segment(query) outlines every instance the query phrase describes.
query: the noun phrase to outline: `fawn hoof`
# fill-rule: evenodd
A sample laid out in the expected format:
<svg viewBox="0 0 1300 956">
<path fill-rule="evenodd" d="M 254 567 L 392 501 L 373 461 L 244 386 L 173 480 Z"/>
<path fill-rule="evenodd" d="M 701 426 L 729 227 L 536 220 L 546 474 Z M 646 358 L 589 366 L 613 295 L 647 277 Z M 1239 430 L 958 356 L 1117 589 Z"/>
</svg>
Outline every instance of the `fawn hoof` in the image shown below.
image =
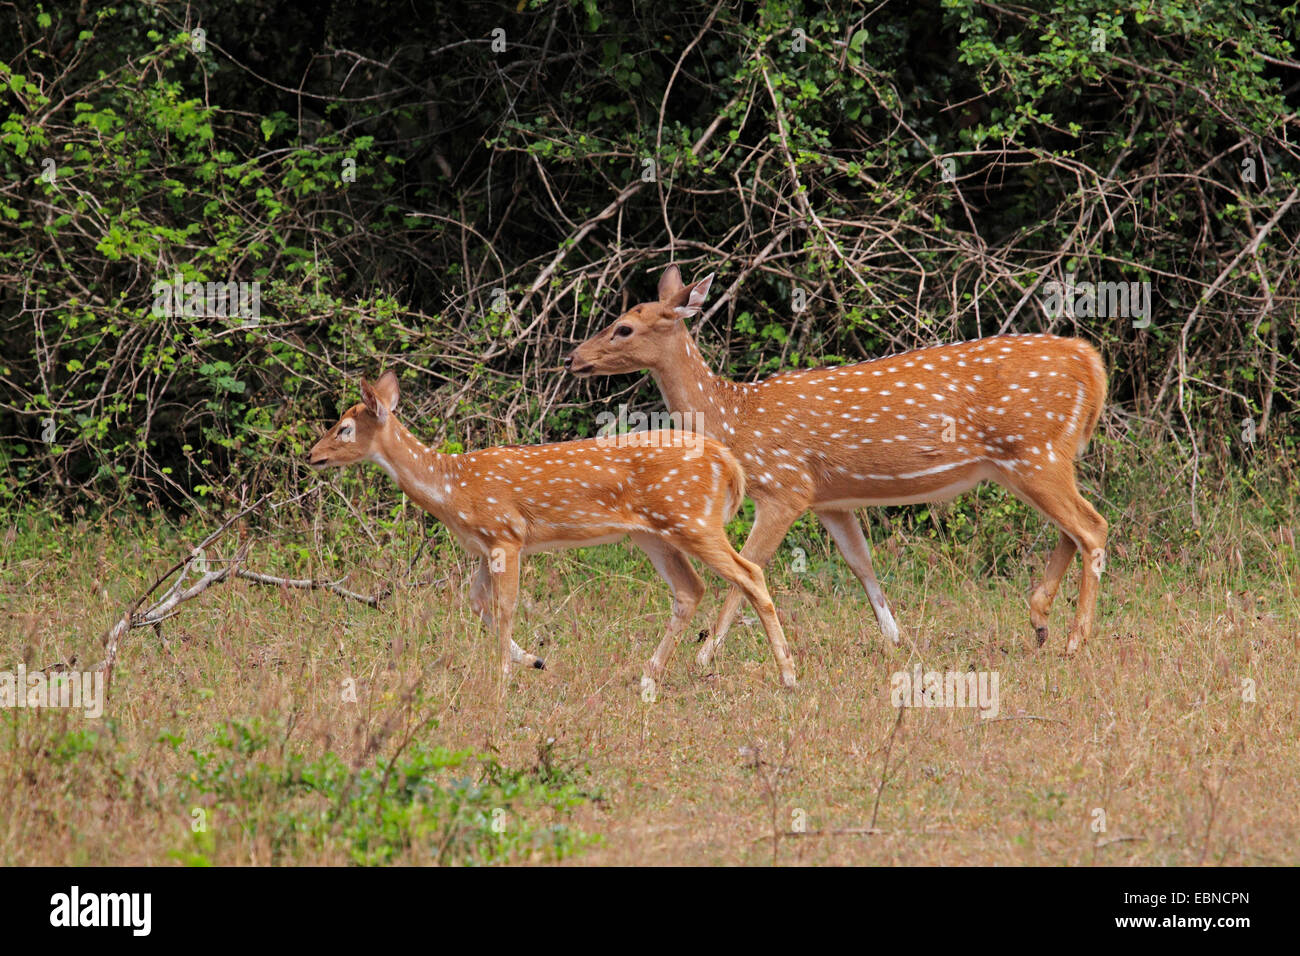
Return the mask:
<svg viewBox="0 0 1300 956">
<path fill-rule="evenodd" d="M 1040 647 L 1044 645 L 1048 637 L 1048 628 L 1044 625 L 1035 626 L 1035 634 L 1037 641 L 1037 645 Z"/>
<path fill-rule="evenodd" d="M 702 629 L 698 632 L 696 640 L 697 643 L 706 641 L 710 635 L 708 628 Z"/>
<path fill-rule="evenodd" d="M 545 664 L 544 660 L 540 658 L 536 658 L 533 663 L 533 668 L 540 670 L 545 670 Z"/>
<path fill-rule="evenodd" d="M 795 689 L 797 686 L 796 676 L 792 673 L 782 674 L 782 683 L 785 688 L 790 689 Z"/>
</svg>

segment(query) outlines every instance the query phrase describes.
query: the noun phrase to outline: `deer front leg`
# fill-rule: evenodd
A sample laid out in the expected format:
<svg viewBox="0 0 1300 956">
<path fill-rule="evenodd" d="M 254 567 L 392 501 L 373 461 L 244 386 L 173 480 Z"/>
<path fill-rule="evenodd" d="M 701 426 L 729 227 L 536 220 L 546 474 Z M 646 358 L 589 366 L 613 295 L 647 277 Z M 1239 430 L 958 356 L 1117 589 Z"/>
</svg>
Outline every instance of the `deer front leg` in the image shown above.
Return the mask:
<svg viewBox="0 0 1300 956">
<path fill-rule="evenodd" d="M 766 565 L 779 546 L 790 526 L 802 511 L 802 507 L 793 507 L 771 499 L 755 500 L 755 520 L 751 532 L 739 555 L 762 568 Z M 704 643 L 697 655 L 697 663 L 701 666 L 707 666 L 727 634 L 742 599 L 746 596 L 740 587 L 733 586 L 727 594 L 711 635 Z"/>
<path fill-rule="evenodd" d="M 483 558 L 472 582 L 470 593 L 470 604 L 490 633 L 496 630 L 493 607 L 493 590 L 490 558 Z M 545 669 L 545 664 L 543 659 L 522 650 L 514 641 L 510 639 L 510 655 L 513 662 L 537 669 Z"/>
</svg>

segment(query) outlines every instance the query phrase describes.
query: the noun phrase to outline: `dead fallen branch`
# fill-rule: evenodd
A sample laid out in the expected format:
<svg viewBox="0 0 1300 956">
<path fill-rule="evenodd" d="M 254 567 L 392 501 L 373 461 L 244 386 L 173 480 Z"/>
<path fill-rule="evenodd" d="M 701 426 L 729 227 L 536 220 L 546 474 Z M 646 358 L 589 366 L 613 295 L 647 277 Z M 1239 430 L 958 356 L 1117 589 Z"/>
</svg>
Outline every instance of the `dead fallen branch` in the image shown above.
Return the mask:
<svg viewBox="0 0 1300 956">
<path fill-rule="evenodd" d="M 269 496 L 262 496 L 252 505 L 234 515 L 208 536 L 184 558 L 179 561 L 158 578 L 104 634 L 102 640 L 106 657 L 93 669 L 104 671 L 105 695 L 110 691 L 120 642 L 132 628 L 159 625 L 177 605 L 198 595 L 213 584 L 226 579 L 246 556 L 249 542 L 242 541 L 233 560 L 216 571 L 207 570 L 206 549 L 222 537 L 235 522 L 261 507 Z M 138 609 L 161 584 L 178 571 L 180 575 L 159 601 L 142 613 Z M 192 567 L 196 567 L 202 576 L 188 588 L 182 588 Z"/>
<path fill-rule="evenodd" d="M 347 576 L 336 581 L 322 581 L 311 579 L 293 579 L 265 574 L 241 567 L 237 571 L 236 576 L 241 579 L 268 586 L 313 590 L 326 590 L 343 597 L 358 601 L 377 610 L 380 603 L 390 597 L 398 590 L 428 587 L 446 583 L 451 579 L 446 576 L 436 578 L 429 577 L 416 581 L 382 585 L 372 596 L 350 590 L 342 586 Z"/>
<path fill-rule="evenodd" d="M 855 836 L 867 836 L 884 835 L 886 831 L 877 827 L 845 827 L 847 828 L 825 829 L 802 831 L 789 830 L 782 832 L 781 837 L 815 838 L 822 837 Z M 759 842 L 768 837 L 760 837 L 753 842 Z"/>
<path fill-rule="evenodd" d="M 887 742 L 883 759 L 880 778 L 876 793 L 869 830 L 875 830 L 881 798 L 884 789 L 889 778 L 888 774 L 890 758 L 896 737 L 906 708 L 898 708 L 898 715 Z"/>
<path fill-rule="evenodd" d="M 1131 842 L 1144 842 L 1148 839 L 1144 836 L 1122 836 L 1108 839 L 1099 839 L 1095 845 L 1096 849 L 1104 848 L 1110 845 Z"/>
<path fill-rule="evenodd" d="M 364 595 L 340 586 L 347 577 L 334 581 L 319 581 L 311 579 L 292 579 L 270 575 L 243 568 L 237 568 L 236 576 L 262 585 L 311 590 L 326 590 L 344 597 L 358 601 L 372 608 L 377 608 L 380 602 L 391 593 L 391 589 L 386 588 L 373 595 Z"/>
<path fill-rule="evenodd" d="M 1017 714 L 988 718 L 983 722 L 992 723 L 1023 720 L 1049 722 L 1059 724 L 1063 726 L 1068 726 L 1066 721 L 1058 718 L 1047 716 L 1024 714 Z M 980 724 L 973 724 L 974 728 L 980 726 Z"/>
<path fill-rule="evenodd" d="M 175 615 L 180 604 L 195 598 L 211 587 L 237 578 L 265 586 L 310 590 L 324 590 L 361 603 L 376 610 L 397 589 L 429 586 L 446 582 L 448 578 L 430 578 L 398 585 L 386 584 L 369 596 L 342 586 L 347 577 L 332 581 L 289 578 L 267 574 L 244 567 L 252 542 L 241 528 L 240 541 L 232 558 L 209 557 L 208 551 L 236 522 L 259 509 L 270 496 L 264 496 L 252 505 L 242 510 L 201 541 L 187 556 L 177 561 L 140 595 L 103 635 L 101 641 L 105 649 L 105 658 L 92 669 L 105 673 L 105 693 L 109 691 L 121 641 L 133 629 L 147 627 L 160 628 L 161 624 Z M 142 611 L 141 606 L 172 575 L 178 576 L 159 599 Z"/>
</svg>

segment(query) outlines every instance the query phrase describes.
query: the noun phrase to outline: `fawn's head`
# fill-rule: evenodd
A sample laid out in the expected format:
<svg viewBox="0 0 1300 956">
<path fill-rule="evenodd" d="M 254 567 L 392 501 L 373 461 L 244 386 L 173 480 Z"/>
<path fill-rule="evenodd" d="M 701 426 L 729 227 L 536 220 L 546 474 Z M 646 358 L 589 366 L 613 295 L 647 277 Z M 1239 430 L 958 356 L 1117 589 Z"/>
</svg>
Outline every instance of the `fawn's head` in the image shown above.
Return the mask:
<svg viewBox="0 0 1300 956">
<path fill-rule="evenodd" d="M 349 465 L 372 457 L 384 432 L 392 428 L 399 394 L 397 377 L 391 370 L 383 373 L 373 386 L 363 379 L 361 384 L 362 402 L 347 410 L 336 424 L 312 446 L 307 457 L 309 464 L 315 468 Z"/>
<path fill-rule="evenodd" d="M 668 356 L 679 354 L 668 349 L 671 339 L 686 332 L 683 320 L 699 314 L 713 280 L 712 274 L 690 285 L 684 285 L 678 267 L 671 264 L 665 271 L 658 284 L 659 301 L 636 305 L 602 331 L 576 347 L 565 360 L 565 367 L 579 377 L 601 374 L 617 374 L 654 368 Z"/>
</svg>

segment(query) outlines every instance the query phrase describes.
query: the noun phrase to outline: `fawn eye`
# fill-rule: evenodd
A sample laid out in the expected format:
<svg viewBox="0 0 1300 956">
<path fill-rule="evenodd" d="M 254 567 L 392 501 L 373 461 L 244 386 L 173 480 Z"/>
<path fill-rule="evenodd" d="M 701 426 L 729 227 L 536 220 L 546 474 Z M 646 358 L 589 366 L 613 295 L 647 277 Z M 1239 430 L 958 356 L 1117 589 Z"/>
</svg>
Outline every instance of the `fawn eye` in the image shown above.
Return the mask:
<svg viewBox="0 0 1300 956">
<path fill-rule="evenodd" d="M 628 325 L 621 325 L 616 328 L 614 332 L 614 338 L 625 338 L 633 334 L 633 328 Z"/>
</svg>

